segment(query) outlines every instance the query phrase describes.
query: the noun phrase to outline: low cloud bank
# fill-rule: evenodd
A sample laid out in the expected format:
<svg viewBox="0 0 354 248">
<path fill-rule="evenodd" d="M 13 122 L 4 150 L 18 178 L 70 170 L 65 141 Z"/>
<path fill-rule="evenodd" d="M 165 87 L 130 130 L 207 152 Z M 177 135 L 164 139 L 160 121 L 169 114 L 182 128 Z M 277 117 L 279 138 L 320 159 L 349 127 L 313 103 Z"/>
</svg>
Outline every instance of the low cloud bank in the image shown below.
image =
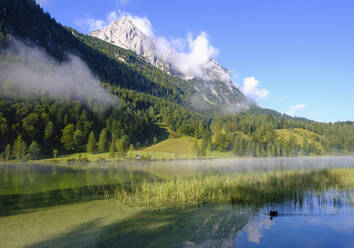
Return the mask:
<svg viewBox="0 0 354 248">
<path fill-rule="evenodd" d="M 14 40 L 9 48 L 1 55 L 4 57 L 0 61 L 0 88 L 3 88 L 3 95 L 7 88 L 17 92 L 17 96 L 28 94 L 33 97 L 37 97 L 44 92 L 53 98 L 57 98 L 58 96 L 69 95 L 84 101 L 90 99 L 99 104 L 105 104 L 114 105 L 119 103 L 118 98 L 107 92 L 101 85 L 99 80 L 93 75 L 88 67 L 81 59 L 71 54 L 67 62 L 59 63 L 40 48 L 28 46 L 19 41 Z"/>
</svg>

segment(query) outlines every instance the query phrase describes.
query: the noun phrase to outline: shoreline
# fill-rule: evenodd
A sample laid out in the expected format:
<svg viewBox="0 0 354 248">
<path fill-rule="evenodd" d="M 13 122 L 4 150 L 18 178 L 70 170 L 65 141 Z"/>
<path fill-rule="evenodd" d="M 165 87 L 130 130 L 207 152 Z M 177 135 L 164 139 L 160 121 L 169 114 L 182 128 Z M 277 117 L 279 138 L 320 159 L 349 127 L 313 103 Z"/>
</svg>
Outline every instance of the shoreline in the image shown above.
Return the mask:
<svg viewBox="0 0 354 248">
<path fill-rule="evenodd" d="M 85 164 L 100 164 L 98 165 L 107 164 L 134 163 L 164 162 L 170 163 L 173 162 L 197 162 L 220 161 L 245 161 L 249 160 L 260 161 L 278 161 L 282 160 L 305 159 L 334 159 L 339 158 L 341 159 L 346 158 L 350 158 L 354 159 L 354 154 L 339 154 L 331 155 L 328 154 L 324 155 L 299 156 L 285 157 L 236 157 L 238 156 L 230 157 L 217 157 L 195 158 L 189 158 L 167 159 L 151 159 L 147 160 L 139 159 L 127 159 L 105 160 L 81 160 L 70 157 L 59 158 L 55 159 L 45 159 L 22 161 L 11 160 L 5 161 L 6 160 L 0 161 L 0 164 L 45 164 L 62 165 Z"/>
</svg>

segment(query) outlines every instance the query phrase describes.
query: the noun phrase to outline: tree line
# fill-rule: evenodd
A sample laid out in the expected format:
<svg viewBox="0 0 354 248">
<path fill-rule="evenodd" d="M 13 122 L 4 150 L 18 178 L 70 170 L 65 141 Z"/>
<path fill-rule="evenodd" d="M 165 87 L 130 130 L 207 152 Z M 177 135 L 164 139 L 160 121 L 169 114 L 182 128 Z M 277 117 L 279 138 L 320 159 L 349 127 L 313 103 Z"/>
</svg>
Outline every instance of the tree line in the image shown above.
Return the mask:
<svg viewBox="0 0 354 248">
<path fill-rule="evenodd" d="M 67 95 L 58 98 L 63 100 L 52 99 L 43 92 L 40 98 L 35 99 L 25 95 L 21 99 L 10 96 L 8 91 L 0 91 L 0 154 L 3 159 L 35 159 L 41 157 L 55 157 L 59 154 L 67 154 L 86 151 L 91 153 L 102 152 L 108 152 L 113 156 L 117 155 L 123 157 L 131 147 L 138 148 L 156 143 L 158 139 L 169 138 L 166 136 L 162 137 L 166 131 L 159 126 L 163 124 L 167 126 L 170 138 L 176 138 L 182 136 L 193 136 L 201 141 L 193 147 L 197 156 L 205 156 L 208 151 L 232 152 L 237 155 L 261 157 L 268 156 L 287 156 L 310 155 L 328 153 L 352 153 L 354 145 L 354 122 L 320 123 L 312 121 L 300 121 L 269 115 L 255 114 L 244 112 L 226 116 L 213 117 L 201 114 L 175 103 L 143 93 L 125 89 L 107 84 L 102 84 L 121 100 L 118 106 L 100 106 L 89 100 L 81 101 Z M 289 136 L 279 135 L 278 130 L 288 130 Z M 298 130 L 308 131 L 304 134 L 296 135 Z"/>
</svg>

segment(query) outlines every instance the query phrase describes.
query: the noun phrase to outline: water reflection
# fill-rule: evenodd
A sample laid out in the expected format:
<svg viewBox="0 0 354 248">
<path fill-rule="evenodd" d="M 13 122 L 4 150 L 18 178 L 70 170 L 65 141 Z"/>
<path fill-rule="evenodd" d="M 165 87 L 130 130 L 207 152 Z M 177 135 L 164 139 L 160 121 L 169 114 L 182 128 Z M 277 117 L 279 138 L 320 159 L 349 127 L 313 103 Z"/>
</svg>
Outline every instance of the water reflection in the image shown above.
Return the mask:
<svg viewBox="0 0 354 248">
<path fill-rule="evenodd" d="M 242 230 L 240 234 L 241 238 L 242 237 L 244 231 L 247 235 L 247 238 L 248 242 L 259 244 L 265 230 L 270 230 L 273 223 L 271 219 L 267 216 L 263 215 L 259 215 L 251 219 L 247 224 Z"/>
<path fill-rule="evenodd" d="M 159 180 L 159 178 L 143 171 L 135 170 L 129 170 L 123 166 L 121 167 L 111 167 L 99 168 L 95 167 L 91 168 L 79 166 L 75 167 L 70 167 L 50 165 L 35 165 L 25 164 L 23 165 L 0 165 L 0 215 L 9 215 L 21 212 L 23 210 L 52 206 L 84 201 L 102 199 L 114 191 L 117 186 L 124 187 L 128 187 L 132 182 L 143 180 Z"/>
<path fill-rule="evenodd" d="M 341 192 L 332 191 L 321 194 L 310 192 L 307 193 L 302 204 L 300 205 L 289 202 L 279 205 L 272 206 L 273 209 L 277 209 L 278 217 L 271 219 L 265 214 L 270 208 L 266 207 L 259 212 L 257 216 L 251 218 L 245 226 L 237 233 L 234 243 L 234 247 L 336 247 L 354 247 L 354 217 L 353 204 L 351 201 L 351 196 L 354 191 L 350 192 Z"/>
<path fill-rule="evenodd" d="M 220 160 L 157 162 L 127 162 L 116 164 L 94 165 L 35 165 L 24 164 L 12 165 L 0 164 L 0 240 L 6 240 L 6 247 L 14 247 L 19 235 L 29 240 L 35 232 L 30 230 L 45 230 L 48 236 L 39 235 L 29 243 L 25 240 L 18 246 L 33 247 L 74 247 L 354 247 L 354 214 L 353 207 L 354 191 L 333 189 L 312 190 L 305 187 L 305 191 L 292 194 L 292 191 L 284 197 L 278 196 L 261 201 L 257 205 L 254 200 L 246 204 L 221 202 L 217 203 L 205 203 L 194 206 L 184 205 L 184 209 L 172 204 L 162 209 L 156 209 L 147 207 L 135 209 L 107 197 L 118 186 L 129 190 L 130 184 L 139 181 L 162 181 L 172 177 L 187 177 L 212 174 L 254 170 L 261 171 L 295 168 L 305 169 L 335 167 L 354 167 L 354 157 L 326 158 L 317 158 Z M 61 222 L 68 222 L 66 228 L 56 228 Z M 276 211 L 277 215 L 272 216 L 271 211 Z M 49 224 L 46 219 L 52 220 Z"/>
</svg>

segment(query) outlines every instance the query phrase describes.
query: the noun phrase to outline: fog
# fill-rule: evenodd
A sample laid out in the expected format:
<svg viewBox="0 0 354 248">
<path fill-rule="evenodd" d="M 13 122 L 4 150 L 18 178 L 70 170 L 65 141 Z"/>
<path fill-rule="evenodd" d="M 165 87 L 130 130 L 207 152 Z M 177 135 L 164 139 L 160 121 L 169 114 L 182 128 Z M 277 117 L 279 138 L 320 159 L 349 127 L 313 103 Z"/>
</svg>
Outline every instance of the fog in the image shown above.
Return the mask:
<svg viewBox="0 0 354 248">
<path fill-rule="evenodd" d="M 0 62 L 0 88 L 3 94 L 12 96 L 15 91 L 17 97 L 25 96 L 29 96 L 34 98 L 39 97 L 41 93 L 46 93 L 49 97 L 54 98 L 63 97 L 63 95 L 69 95 L 85 102 L 89 99 L 93 101 L 97 104 L 105 104 L 114 105 L 119 103 L 119 99 L 108 92 L 101 86 L 100 82 L 92 73 L 85 63 L 78 57 L 74 55 L 68 55 L 68 60 L 64 62 L 60 63 L 56 60 L 48 55 L 44 50 L 37 47 L 26 45 L 22 42 L 14 39 L 7 50 L 3 52 Z"/>
<path fill-rule="evenodd" d="M 177 175 L 181 174 L 185 175 L 203 172 L 222 172 L 229 173 L 240 171 L 259 171 L 295 169 L 310 169 L 319 168 L 317 169 L 336 167 L 334 168 L 343 167 L 354 167 L 354 156 L 320 156 L 318 157 L 297 157 L 271 158 L 242 158 L 220 159 L 190 160 L 158 161 L 128 161 L 120 164 L 120 166 L 126 166 L 131 169 L 142 169 L 149 172 L 153 171 L 155 172 L 162 171 L 168 174 Z"/>
</svg>

